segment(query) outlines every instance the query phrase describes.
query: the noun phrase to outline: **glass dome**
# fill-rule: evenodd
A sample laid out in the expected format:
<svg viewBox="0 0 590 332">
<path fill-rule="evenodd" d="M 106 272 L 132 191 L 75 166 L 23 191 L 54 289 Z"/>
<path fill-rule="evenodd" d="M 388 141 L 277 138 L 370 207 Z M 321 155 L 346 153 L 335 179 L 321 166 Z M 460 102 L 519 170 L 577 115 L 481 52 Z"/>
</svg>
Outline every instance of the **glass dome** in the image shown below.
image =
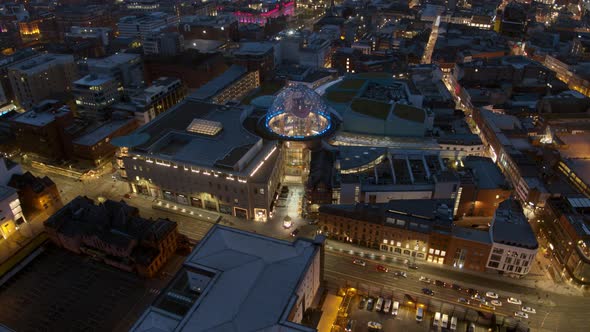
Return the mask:
<svg viewBox="0 0 590 332">
<path fill-rule="evenodd" d="M 273 133 L 283 137 L 298 139 L 302 139 L 321 135 L 328 131 L 331 127 L 331 118 L 328 110 L 322 99 L 317 93 L 303 85 L 297 85 L 287 88 L 277 95 L 267 113 L 265 119 L 265 125 L 267 129 Z"/>
</svg>

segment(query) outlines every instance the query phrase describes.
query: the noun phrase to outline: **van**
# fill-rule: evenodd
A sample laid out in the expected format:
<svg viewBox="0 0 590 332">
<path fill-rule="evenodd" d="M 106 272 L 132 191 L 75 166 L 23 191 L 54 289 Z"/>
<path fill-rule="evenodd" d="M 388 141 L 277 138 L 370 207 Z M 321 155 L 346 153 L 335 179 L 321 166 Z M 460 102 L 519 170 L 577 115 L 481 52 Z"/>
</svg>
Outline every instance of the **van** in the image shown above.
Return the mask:
<svg viewBox="0 0 590 332">
<path fill-rule="evenodd" d="M 392 315 L 397 316 L 398 314 L 400 303 L 398 301 L 394 301 L 393 303 L 392 310 Z"/>
<path fill-rule="evenodd" d="M 385 300 L 383 308 L 383 312 L 388 313 L 391 307 L 392 300 L 390 299 L 386 299 L 388 300 Z"/>
<path fill-rule="evenodd" d="M 448 325 L 448 322 L 449 318 L 447 314 L 443 314 L 442 316 L 441 327 L 446 329 Z"/>
<path fill-rule="evenodd" d="M 421 322 L 423 319 L 423 309 L 422 307 L 418 307 L 416 311 L 416 320 L 417 322 Z"/>
<path fill-rule="evenodd" d="M 453 316 L 451 319 L 450 325 L 450 329 L 451 331 L 455 331 L 457 328 L 457 321 L 458 321 L 457 317 Z"/>
<path fill-rule="evenodd" d="M 434 318 L 434 320 L 433 325 L 436 326 L 440 326 L 441 313 L 440 312 L 436 312 Z"/>
<path fill-rule="evenodd" d="M 375 305 L 375 311 L 379 312 L 380 310 L 381 312 L 384 300 L 383 298 L 379 297 L 377 300 L 376 304 Z"/>
</svg>

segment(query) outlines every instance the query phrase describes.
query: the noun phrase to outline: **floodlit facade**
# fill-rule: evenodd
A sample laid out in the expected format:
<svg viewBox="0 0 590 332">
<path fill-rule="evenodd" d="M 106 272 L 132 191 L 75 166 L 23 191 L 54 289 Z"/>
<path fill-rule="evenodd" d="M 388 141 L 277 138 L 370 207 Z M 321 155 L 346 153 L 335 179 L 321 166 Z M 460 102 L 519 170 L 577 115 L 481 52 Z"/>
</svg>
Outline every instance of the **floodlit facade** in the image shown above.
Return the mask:
<svg viewBox="0 0 590 332">
<path fill-rule="evenodd" d="M 312 90 L 302 85 L 295 85 L 284 90 L 275 98 L 265 118 L 265 127 L 272 133 L 284 138 L 298 140 L 319 136 L 325 133 L 332 128 L 331 116 L 326 106 L 319 95 Z"/>
</svg>

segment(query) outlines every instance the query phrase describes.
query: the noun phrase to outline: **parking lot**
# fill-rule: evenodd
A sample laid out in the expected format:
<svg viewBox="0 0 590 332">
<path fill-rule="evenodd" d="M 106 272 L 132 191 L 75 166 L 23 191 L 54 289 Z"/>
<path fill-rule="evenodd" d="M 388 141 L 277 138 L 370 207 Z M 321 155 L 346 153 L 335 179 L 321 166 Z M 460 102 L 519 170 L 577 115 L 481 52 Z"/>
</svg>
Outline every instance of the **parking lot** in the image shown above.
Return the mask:
<svg viewBox="0 0 590 332">
<path fill-rule="evenodd" d="M 353 331 L 369 331 L 368 322 L 371 321 L 381 323 L 383 327 L 383 331 L 434 331 L 441 330 L 452 331 L 448 329 L 433 327 L 434 313 L 429 311 L 424 307 L 424 317 L 421 323 L 416 321 L 416 307 L 414 303 L 405 302 L 399 299 L 394 299 L 401 303 L 400 304 L 397 317 L 391 314 L 391 310 L 386 313 L 382 311 L 378 312 L 373 307 L 373 310 L 368 310 L 366 304 L 362 310 L 359 305 L 363 296 L 356 296 L 349 307 L 349 315 L 350 319 L 355 320 Z M 466 331 L 469 323 L 468 321 L 459 320 L 456 331 Z M 475 331 L 480 332 L 487 331 L 487 328 L 476 325 Z"/>
<path fill-rule="evenodd" d="M 157 295 L 159 290 L 150 288 L 151 280 L 145 280 L 132 273 L 121 271 L 91 259 L 48 245 L 43 253 L 16 275 L 0 287 L 0 322 L 18 332 L 38 331 L 126 331 L 135 320 Z"/>
</svg>

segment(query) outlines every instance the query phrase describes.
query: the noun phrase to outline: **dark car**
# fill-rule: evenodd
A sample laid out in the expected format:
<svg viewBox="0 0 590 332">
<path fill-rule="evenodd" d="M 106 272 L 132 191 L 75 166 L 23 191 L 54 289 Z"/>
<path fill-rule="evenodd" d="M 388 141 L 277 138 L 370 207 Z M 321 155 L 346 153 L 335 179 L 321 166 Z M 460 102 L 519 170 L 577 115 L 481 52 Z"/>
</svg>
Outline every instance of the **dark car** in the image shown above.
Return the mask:
<svg viewBox="0 0 590 332">
<path fill-rule="evenodd" d="M 462 286 L 461 286 L 457 284 L 453 283 L 452 285 L 452 289 L 459 291 L 463 290 L 462 289 Z"/>
<path fill-rule="evenodd" d="M 434 295 L 434 291 L 430 290 L 432 289 L 427 288 L 423 288 L 422 291 L 424 294 L 432 296 Z"/>
<path fill-rule="evenodd" d="M 468 288 L 467 290 L 466 288 L 466 293 L 470 295 L 474 295 L 478 293 L 478 291 L 474 289 L 470 288 Z"/>
<path fill-rule="evenodd" d="M 361 301 L 359 302 L 358 309 L 361 310 L 365 309 L 365 307 L 367 303 L 367 299 L 366 297 L 362 297 Z"/>
<path fill-rule="evenodd" d="M 416 270 L 418 269 L 418 266 L 414 264 L 408 264 L 408 268 Z"/>
<path fill-rule="evenodd" d="M 435 285 L 439 287 L 445 287 L 446 285 L 447 284 L 443 281 L 439 280 L 435 280 Z"/>
<path fill-rule="evenodd" d="M 369 311 L 372 311 L 374 307 L 375 302 L 374 298 L 370 297 L 369 298 L 367 301 L 367 305 L 366 309 Z"/>
<path fill-rule="evenodd" d="M 297 229 L 295 229 L 292 233 L 291 231 L 291 236 L 294 237 L 296 237 L 300 231 L 298 227 Z"/>
</svg>

